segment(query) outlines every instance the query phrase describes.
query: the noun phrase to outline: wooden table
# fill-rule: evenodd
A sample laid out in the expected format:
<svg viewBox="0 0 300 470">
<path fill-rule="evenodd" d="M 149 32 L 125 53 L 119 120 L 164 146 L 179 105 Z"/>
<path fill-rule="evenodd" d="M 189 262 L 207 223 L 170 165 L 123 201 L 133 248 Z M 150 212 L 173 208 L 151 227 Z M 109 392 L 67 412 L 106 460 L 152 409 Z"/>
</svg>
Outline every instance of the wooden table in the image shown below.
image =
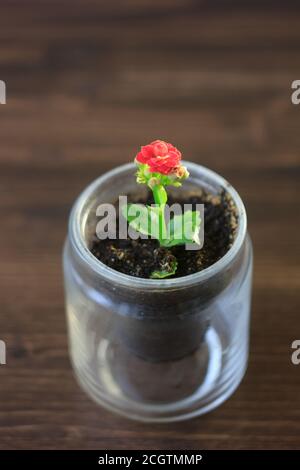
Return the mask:
<svg viewBox="0 0 300 470">
<path fill-rule="evenodd" d="M 0 165 L 1 189 L 0 338 L 7 343 L 7 365 L 0 365 L 0 449 L 58 448 L 133 449 L 274 449 L 300 448 L 300 368 L 291 363 L 291 342 L 300 338 L 299 201 L 300 106 L 291 105 L 291 81 L 299 79 L 300 11 L 295 2 L 248 2 L 228 1 L 201 2 L 186 0 L 152 2 L 136 0 L 117 2 L 75 1 L 11 2 L 7 0 L 0 5 L 0 78 L 7 83 L 7 105 L 0 105 Z M 236 393 L 220 408 L 205 416 L 188 422 L 168 425 L 148 425 L 131 422 L 101 409 L 88 399 L 75 383 L 68 357 L 61 268 L 61 253 L 70 205 L 86 184 L 103 172 L 134 157 L 138 146 L 155 138 L 170 140 L 183 150 L 185 158 L 206 165 L 225 176 L 238 189 L 248 209 L 249 227 L 254 242 L 255 264 L 250 361 L 246 377 Z"/>
</svg>

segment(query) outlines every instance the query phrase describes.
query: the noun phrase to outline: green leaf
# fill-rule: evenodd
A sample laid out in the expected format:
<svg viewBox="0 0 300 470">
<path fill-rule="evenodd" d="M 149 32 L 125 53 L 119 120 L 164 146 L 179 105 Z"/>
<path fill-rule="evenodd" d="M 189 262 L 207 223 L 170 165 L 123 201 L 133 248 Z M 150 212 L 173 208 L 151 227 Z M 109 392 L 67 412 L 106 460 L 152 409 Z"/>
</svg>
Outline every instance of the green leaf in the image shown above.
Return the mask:
<svg viewBox="0 0 300 470">
<path fill-rule="evenodd" d="M 175 274 L 177 269 L 178 262 L 175 260 L 170 264 L 168 265 L 163 269 L 159 271 L 153 271 L 150 276 L 150 278 L 155 279 L 162 279 L 170 276 Z"/>
<path fill-rule="evenodd" d="M 131 227 L 136 231 L 143 234 L 159 239 L 159 208 L 157 207 L 146 206 L 141 204 L 127 204 L 122 207 L 122 213 L 125 218 L 128 222 Z"/>
<path fill-rule="evenodd" d="M 197 211 L 192 211 L 190 210 L 185 212 L 181 215 L 175 215 L 171 220 L 168 227 L 170 236 L 167 240 L 163 240 L 163 246 L 170 247 L 182 244 L 191 243 L 195 243 L 200 244 L 199 236 L 199 232 L 201 221 L 200 213 Z"/>
</svg>

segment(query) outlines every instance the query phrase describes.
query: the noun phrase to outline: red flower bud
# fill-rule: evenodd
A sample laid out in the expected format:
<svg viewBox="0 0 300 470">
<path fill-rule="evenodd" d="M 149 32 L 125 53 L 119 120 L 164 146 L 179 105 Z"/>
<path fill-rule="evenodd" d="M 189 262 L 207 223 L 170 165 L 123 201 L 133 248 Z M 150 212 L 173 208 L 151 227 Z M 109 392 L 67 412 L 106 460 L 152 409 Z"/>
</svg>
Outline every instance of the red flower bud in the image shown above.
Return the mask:
<svg viewBox="0 0 300 470">
<path fill-rule="evenodd" d="M 171 144 L 160 140 L 156 140 L 148 145 L 141 147 L 141 151 L 136 155 L 136 161 L 140 163 L 147 164 L 149 167 L 149 171 L 152 173 L 156 172 L 161 174 L 166 175 L 173 173 L 180 163 L 181 157 L 181 153 Z"/>
</svg>

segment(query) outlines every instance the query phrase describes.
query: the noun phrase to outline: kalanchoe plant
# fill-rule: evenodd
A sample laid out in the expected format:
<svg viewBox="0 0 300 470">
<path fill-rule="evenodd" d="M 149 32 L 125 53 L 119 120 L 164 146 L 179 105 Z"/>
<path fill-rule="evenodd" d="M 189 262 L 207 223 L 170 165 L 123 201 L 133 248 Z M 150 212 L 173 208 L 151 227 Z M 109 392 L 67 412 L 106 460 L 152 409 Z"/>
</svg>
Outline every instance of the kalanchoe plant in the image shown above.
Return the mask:
<svg viewBox="0 0 300 470">
<path fill-rule="evenodd" d="M 136 175 L 137 183 L 147 185 L 152 191 L 155 204 L 151 205 L 129 204 L 123 207 L 123 214 L 129 224 L 134 230 L 143 234 L 157 239 L 162 247 L 170 248 L 174 246 L 190 243 L 200 243 L 199 238 L 199 230 L 201 221 L 199 212 L 189 210 L 180 215 L 176 215 L 167 222 L 165 214 L 168 197 L 166 187 L 171 186 L 179 187 L 185 179 L 189 178 L 189 173 L 185 167 L 181 164 L 181 153 L 172 144 L 157 140 L 147 145 L 141 147 L 141 151 L 136 155 L 135 159 L 138 169 Z M 171 267 L 169 265 L 166 270 L 154 271 L 151 276 L 153 278 L 164 278 L 175 274 L 177 267 L 177 261 L 174 260 Z"/>
</svg>

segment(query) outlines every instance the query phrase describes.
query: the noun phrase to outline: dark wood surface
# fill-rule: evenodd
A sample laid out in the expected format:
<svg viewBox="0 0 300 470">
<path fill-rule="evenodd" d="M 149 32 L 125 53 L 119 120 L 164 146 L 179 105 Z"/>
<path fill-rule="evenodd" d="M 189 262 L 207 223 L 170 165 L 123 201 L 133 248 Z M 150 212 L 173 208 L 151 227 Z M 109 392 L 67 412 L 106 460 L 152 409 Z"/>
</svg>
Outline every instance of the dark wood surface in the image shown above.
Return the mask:
<svg viewBox="0 0 300 470">
<path fill-rule="evenodd" d="M 137 0 L 112 2 L 80 1 L 51 1 L 2 1 L 0 8 L 0 78 L 7 83 L 7 104 L 0 107 L 1 242 L 0 247 L 0 338 L 8 343 L 7 365 L 0 366 L 0 449 L 54 448 L 139 449 L 242 449 L 246 448 L 281 449 L 300 448 L 300 368 L 291 364 L 291 341 L 300 339 L 299 202 L 300 107 L 291 105 L 291 81 L 300 78 L 300 12 L 295 3 L 279 2 L 195 1 L 183 0 L 154 2 Z M 225 176 L 238 189 L 248 209 L 249 227 L 254 242 L 255 265 L 249 370 L 237 392 L 220 408 L 205 416 L 188 422 L 168 425 L 145 425 L 126 420 L 95 406 L 75 384 L 68 357 L 61 268 L 61 253 L 70 205 L 85 185 L 104 171 L 132 159 L 139 145 L 159 137 L 171 141 L 183 150 L 186 159 L 202 163 Z"/>
</svg>

